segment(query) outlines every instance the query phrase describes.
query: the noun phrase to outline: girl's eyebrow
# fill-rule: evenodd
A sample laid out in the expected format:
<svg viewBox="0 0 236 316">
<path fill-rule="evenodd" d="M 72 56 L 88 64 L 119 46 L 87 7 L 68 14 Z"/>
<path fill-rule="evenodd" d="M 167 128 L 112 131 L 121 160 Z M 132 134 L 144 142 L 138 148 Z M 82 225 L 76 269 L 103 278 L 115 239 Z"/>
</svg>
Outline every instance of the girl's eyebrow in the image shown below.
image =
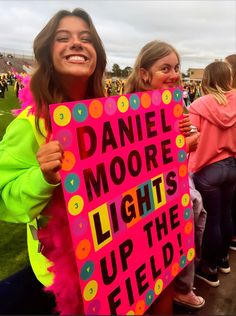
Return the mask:
<svg viewBox="0 0 236 316">
<path fill-rule="evenodd" d="M 159 66 L 159 68 L 168 67 L 170 68 L 172 66 L 170 64 L 166 63 L 162 64 Z"/>
<path fill-rule="evenodd" d="M 160 65 L 162 66 L 167 66 L 171 67 L 171 64 L 166 63 L 164 64 Z M 179 64 L 181 63 L 177 63 L 174 67 L 181 65 Z"/>
<path fill-rule="evenodd" d="M 163 64 L 159 66 L 159 70 L 163 69 L 164 68 L 173 69 L 177 69 L 178 68 L 179 69 L 180 68 L 180 64 L 179 63 L 173 66 L 170 64 L 166 63 L 164 64 Z"/>
<path fill-rule="evenodd" d="M 56 31 L 55 34 L 55 35 L 59 33 L 68 33 L 68 34 L 72 32 L 66 29 L 60 29 Z M 84 31 L 80 31 L 79 34 L 81 35 L 86 34 L 90 35 L 91 34 L 89 30 L 82 30 Z"/>
</svg>

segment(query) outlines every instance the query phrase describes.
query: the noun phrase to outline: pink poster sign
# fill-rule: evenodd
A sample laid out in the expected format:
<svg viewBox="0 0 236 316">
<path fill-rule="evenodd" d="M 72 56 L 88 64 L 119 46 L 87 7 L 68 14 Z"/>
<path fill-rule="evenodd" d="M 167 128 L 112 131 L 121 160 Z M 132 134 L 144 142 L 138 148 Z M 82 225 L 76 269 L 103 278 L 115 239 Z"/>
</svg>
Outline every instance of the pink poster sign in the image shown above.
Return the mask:
<svg viewBox="0 0 236 316">
<path fill-rule="evenodd" d="M 188 181 L 187 161 L 184 138 L 179 131 L 178 122 L 182 115 L 182 92 L 180 88 L 160 90 L 89 100 L 50 105 L 54 138 L 60 141 L 64 150 L 64 159 L 61 174 L 63 188 L 80 281 L 85 313 L 89 315 L 128 314 L 143 314 L 174 278 L 195 257 L 192 213 Z"/>
</svg>

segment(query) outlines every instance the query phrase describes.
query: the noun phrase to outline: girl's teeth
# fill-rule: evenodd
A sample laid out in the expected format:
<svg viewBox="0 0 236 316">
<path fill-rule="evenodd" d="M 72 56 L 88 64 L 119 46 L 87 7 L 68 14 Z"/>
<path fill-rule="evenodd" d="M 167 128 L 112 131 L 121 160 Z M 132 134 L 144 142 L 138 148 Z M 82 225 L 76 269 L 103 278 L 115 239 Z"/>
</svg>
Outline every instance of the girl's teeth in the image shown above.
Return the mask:
<svg viewBox="0 0 236 316">
<path fill-rule="evenodd" d="M 69 60 L 76 61 L 85 61 L 85 58 L 81 56 L 71 56 L 67 59 Z"/>
</svg>

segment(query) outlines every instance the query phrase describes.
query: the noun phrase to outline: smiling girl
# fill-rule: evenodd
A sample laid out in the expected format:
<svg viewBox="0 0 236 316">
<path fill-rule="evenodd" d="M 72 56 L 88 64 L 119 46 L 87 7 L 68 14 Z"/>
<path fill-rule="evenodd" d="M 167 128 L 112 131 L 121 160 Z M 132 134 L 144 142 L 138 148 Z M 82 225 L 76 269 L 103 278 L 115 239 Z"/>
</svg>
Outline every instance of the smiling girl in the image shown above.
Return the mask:
<svg viewBox="0 0 236 316">
<path fill-rule="evenodd" d="M 180 56 L 174 47 L 167 43 L 159 41 L 151 41 L 144 46 L 139 53 L 134 65 L 133 70 L 127 81 L 125 92 L 131 93 L 156 89 L 168 89 L 181 85 L 180 60 Z M 202 307 L 205 303 L 205 300 L 200 296 L 195 295 L 193 291 L 194 268 L 193 264 L 191 264 L 181 271 L 181 275 L 176 276 L 174 300 L 179 303 L 187 307 L 198 309 Z M 154 304 L 150 313 L 167 313 L 172 314 L 172 302 L 171 298 L 173 297 L 172 285 L 169 285 L 162 294 L 162 298 L 156 305 Z M 188 146 L 188 151 L 192 151 L 196 149 L 200 135 L 198 132 L 190 136 L 191 123 L 187 114 L 187 116 L 180 121 L 179 124 L 180 129 L 186 137 L 186 142 Z M 163 305 L 160 311 L 159 303 Z"/>
<path fill-rule="evenodd" d="M 34 51 L 37 68 L 31 77 L 29 94 L 32 95 L 32 101 L 8 127 L 5 135 L 0 145 L 0 210 L 0 220 L 18 223 L 27 223 L 27 236 L 29 257 L 32 269 L 28 268 L 6 280 L 0 283 L 0 309 L 2 314 L 51 314 L 55 305 L 54 300 L 51 296 L 44 293 L 44 288 L 49 286 L 56 296 L 57 310 L 65 314 L 78 314 L 83 312 L 78 284 L 76 266 L 73 256 L 67 256 L 71 243 L 66 213 L 66 209 L 62 191 L 59 172 L 62 166 L 63 156 L 63 149 L 60 143 L 52 139 L 49 112 L 49 104 L 103 96 L 102 81 L 106 63 L 106 55 L 100 38 L 89 15 L 83 9 L 76 9 L 71 12 L 63 10 L 55 14 L 34 40 Z M 63 269 L 62 278 L 57 273 L 62 267 L 56 263 L 60 258 Z M 51 260 L 56 259 L 53 265 L 46 257 Z M 70 274 L 70 278 L 64 277 Z"/>
</svg>

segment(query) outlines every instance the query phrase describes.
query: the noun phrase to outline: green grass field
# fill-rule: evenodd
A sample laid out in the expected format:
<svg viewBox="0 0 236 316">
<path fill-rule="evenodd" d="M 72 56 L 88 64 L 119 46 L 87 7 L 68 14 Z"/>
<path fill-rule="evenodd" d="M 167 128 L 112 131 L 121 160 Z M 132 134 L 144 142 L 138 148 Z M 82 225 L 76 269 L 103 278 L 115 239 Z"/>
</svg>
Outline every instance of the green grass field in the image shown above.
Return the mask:
<svg viewBox="0 0 236 316">
<path fill-rule="evenodd" d="M 9 86 L 8 89 L 9 90 L 5 92 L 5 98 L 0 98 L 0 138 L 1 140 L 6 128 L 13 118 L 11 111 L 12 109 L 19 108 L 19 104 L 18 100 L 15 95 L 15 93 L 13 89 L 13 86 Z"/>
<path fill-rule="evenodd" d="M 16 224 L 1 222 L 0 220 L 0 280 L 1 280 L 19 270 L 25 266 L 28 261 L 26 239 L 26 224 Z M 11 113 L 11 110 L 19 107 L 19 104 L 14 92 L 12 85 L 7 88 L 10 90 L 5 93 L 5 98 L 0 98 L 0 141 L 5 133 L 5 129 L 12 120 L 14 118 Z"/>
</svg>

